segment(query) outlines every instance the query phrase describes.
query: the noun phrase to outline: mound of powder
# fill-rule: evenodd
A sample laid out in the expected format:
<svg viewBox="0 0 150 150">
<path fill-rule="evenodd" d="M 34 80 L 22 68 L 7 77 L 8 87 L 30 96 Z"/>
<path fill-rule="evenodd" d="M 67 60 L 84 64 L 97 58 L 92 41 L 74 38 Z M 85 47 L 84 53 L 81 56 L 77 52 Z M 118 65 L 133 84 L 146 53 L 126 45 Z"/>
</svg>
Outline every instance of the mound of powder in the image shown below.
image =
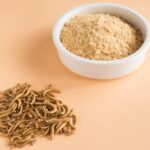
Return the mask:
<svg viewBox="0 0 150 150">
<path fill-rule="evenodd" d="M 133 53 L 140 47 L 143 42 L 143 38 L 139 29 L 136 27 L 127 22 L 123 19 L 117 16 L 108 14 L 89 14 L 85 15 L 82 15 L 76 16 L 72 18 L 67 22 L 65 24 L 62 30 L 60 35 L 60 39 L 65 48 L 69 50 L 71 52 L 79 56 L 90 59 L 99 60 L 110 60 L 119 59 L 123 57 L 125 57 L 132 54 Z"/>
</svg>

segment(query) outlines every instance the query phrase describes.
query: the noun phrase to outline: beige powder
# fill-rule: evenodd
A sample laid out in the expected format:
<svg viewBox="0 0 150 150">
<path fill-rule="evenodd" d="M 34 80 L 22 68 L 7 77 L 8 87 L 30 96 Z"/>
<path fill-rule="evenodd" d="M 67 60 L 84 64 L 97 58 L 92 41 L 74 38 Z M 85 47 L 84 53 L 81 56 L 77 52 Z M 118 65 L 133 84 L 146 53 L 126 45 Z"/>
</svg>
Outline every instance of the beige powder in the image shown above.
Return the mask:
<svg viewBox="0 0 150 150">
<path fill-rule="evenodd" d="M 121 18 L 114 15 L 106 14 L 86 14 L 88 15 L 84 15 L 76 16 L 65 23 L 60 35 L 60 39 L 62 43 L 68 50 L 77 55 L 85 58 L 97 60 L 110 60 L 117 59 L 128 56 L 129 55 L 135 52 L 141 45 L 143 41 L 142 35 L 138 29 L 125 21 Z"/>
</svg>

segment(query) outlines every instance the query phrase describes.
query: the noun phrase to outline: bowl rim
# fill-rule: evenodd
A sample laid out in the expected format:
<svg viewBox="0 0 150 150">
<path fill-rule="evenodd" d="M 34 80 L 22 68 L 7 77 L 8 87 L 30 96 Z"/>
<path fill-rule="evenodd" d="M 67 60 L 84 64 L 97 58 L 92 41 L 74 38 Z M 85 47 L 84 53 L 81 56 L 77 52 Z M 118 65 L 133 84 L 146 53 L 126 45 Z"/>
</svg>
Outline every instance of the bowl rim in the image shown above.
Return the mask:
<svg viewBox="0 0 150 150">
<path fill-rule="evenodd" d="M 55 45 L 58 51 L 63 51 L 65 55 L 67 55 L 73 58 L 73 59 L 77 59 L 77 60 L 85 63 L 96 64 L 104 64 L 104 65 L 125 63 L 131 60 L 135 59 L 143 52 L 147 51 L 147 50 L 150 45 L 150 25 L 146 18 L 136 11 L 126 6 L 116 3 L 109 3 L 101 2 L 97 2 L 95 3 L 91 3 L 83 4 L 68 11 L 58 19 L 54 26 L 52 33 L 52 38 Z M 59 35 L 57 30 L 59 27 L 62 21 L 69 16 L 70 17 L 72 13 L 76 12 L 81 12 L 87 9 L 87 8 L 98 7 L 102 7 L 100 6 L 107 7 L 113 7 L 123 9 L 128 12 L 131 13 L 141 21 L 139 22 L 143 22 L 144 26 L 145 24 L 146 33 L 144 41 L 140 47 L 140 48 L 135 51 L 135 52 L 130 55 L 129 56 L 118 59 L 112 60 L 97 60 L 85 58 L 77 55 L 71 52 L 65 48 L 60 40 L 60 35 Z"/>
</svg>

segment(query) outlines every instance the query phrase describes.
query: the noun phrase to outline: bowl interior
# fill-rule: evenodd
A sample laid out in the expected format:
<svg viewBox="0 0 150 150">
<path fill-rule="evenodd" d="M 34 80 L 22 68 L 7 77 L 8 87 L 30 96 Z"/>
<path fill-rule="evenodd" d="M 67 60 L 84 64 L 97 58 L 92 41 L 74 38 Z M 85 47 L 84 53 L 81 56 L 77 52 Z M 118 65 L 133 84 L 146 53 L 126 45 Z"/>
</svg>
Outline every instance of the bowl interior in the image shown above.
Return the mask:
<svg viewBox="0 0 150 150">
<path fill-rule="evenodd" d="M 117 4 L 111 3 L 91 3 L 93 4 L 89 4 L 83 5 L 74 9 L 73 9 L 65 14 L 63 16 L 59 18 L 53 30 L 53 40 L 56 46 L 58 51 L 69 57 L 74 60 L 83 61 L 81 62 L 87 63 L 106 64 L 126 63 L 124 62 L 129 61 L 135 58 L 142 53 L 145 53 L 150 45 L 150 30 L 148 21 L 141 15 L 135 11 L 125 6 Z M 114 60 L 107 61 L 93 60 L 86 59 L 76 55 L 67 50 L 63 45 L 60 40 L 60 34 L 63 27 L 65 23 L 73 17 L 77 15 L 81 15 L 88 14 L 90 13 L 107 13 L 117 15 L 123 18 L 130 23 L 139 28 L 142 34 L 144 41 L 140 48 L 132 54 L 126 57 Z"/>
<path fill-rule="evenodd" d="M 106 4 L 98 3 L 96 4 L 92 4 L 84 5 L 80 7 L 76 8 L 71 11 L 67 13 L 62 17 L 60 22 L 59 22 L 58 35 L 59 36 L 62 29 L 65 23 L 66 22 L 71 18 L 77 15 L 82 15 L 92 13 L 107 13 L 117 15 L 125 19 L 126 21 L 139 28 L 142 34 L 144 40 L 145 38 L 147 33 L 147 29 L 143 21 L 139 15 L 138 13 L 138 15 L 130 9 L 126 7 L 120 5 L 110 4 Z"/>
</svg>

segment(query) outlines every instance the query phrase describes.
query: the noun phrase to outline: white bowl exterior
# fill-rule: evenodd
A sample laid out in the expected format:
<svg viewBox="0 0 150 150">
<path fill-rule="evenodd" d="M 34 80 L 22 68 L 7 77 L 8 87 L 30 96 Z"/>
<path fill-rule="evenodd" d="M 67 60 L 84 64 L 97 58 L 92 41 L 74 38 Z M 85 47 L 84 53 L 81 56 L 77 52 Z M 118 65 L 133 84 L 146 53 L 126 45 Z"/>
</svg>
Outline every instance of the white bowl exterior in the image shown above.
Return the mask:
<svg viewBox="0 0 150 150">
<path fill-rule="evenodd" d="M 61 61 L 65 66 L 73 72 L 82 76 L 83 76 L 96 79 L 112 79 L 120 77 L 128 74 L 134 71 L 135 70 L 143 63 L 146 53 L 144 52 L 136 58 L 124 63 L 114 64 L 100 64 L 92 63 L 82 62 L 82 63 L 78 60 L 77 60 L 73 57 L 71 57 L 67 55 L 60 50 L 58 53 Z"/>
<path fill-rule="evenodd" d="M 92 4 L 84 5 L 73 10 L 68 13 L 58 20 L 53 31 L 53 40 L 57 49 L 58 53 L 59 56 L 62 62 L 67 68 L 76 73 L 83 76 L 91 78 L 100 79 L 111 79 L 121 77 L 130 73 L 137 69 L 143 62 L 146 55 L 147 50 L 150 44 L 150 41 L 148 44 L 148 40 L 150 40 L 150 33 L 148 25 L 149 25 L 147 21 L 146 20 L 142 21 L 141 20 L 142 16 L 141 16 L 135 12 L 134 12 L 130 9 L 120 5 L 108 3 L 95 3 L 97 4 Z M 64 23 L 72 17 L 78 14 L 93 13 L 110 13 L 118 15 L 124 18 L 133 24 L 139 27 L 144 37 L 147 42 L 145 46 L 140 48 L 140 53 L 136 54 L 137 55 L 132 54 L 133 56 L 129 55 L 131 56 L 119 60 L 109 61 L 98 61 L 88 60 L 75 55 L 65 49 L 60 41 L 59 36 Z"/>
</svg>

